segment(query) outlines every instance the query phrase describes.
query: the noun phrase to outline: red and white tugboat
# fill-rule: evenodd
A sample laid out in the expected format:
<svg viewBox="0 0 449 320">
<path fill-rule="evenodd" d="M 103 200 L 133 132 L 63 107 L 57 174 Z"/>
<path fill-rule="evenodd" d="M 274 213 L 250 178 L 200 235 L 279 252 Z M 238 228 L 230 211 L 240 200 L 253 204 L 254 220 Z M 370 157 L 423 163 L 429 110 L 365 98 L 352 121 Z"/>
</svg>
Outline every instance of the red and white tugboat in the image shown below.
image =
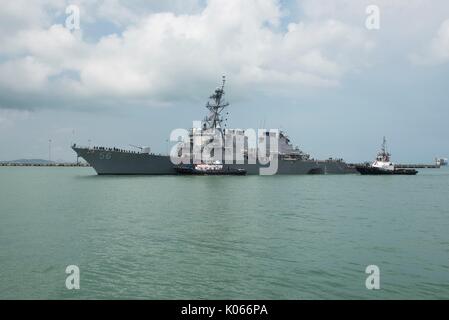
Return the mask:
<svg viewBox="0 0 449 320">
<path fill-rule="evenodd" d="M 362 165 L 356 166 L 357 171 L 364 175 L 415 175 L 419 172 L 414 169 L 410 169 L 396 168 L 394 164 L 390 159 L 391 154 L 387 152 L 386 141 L 385 137 L 384 137 L 381 151 L 378 154 L 375 161 L 369 165 Z"/>
</svg>

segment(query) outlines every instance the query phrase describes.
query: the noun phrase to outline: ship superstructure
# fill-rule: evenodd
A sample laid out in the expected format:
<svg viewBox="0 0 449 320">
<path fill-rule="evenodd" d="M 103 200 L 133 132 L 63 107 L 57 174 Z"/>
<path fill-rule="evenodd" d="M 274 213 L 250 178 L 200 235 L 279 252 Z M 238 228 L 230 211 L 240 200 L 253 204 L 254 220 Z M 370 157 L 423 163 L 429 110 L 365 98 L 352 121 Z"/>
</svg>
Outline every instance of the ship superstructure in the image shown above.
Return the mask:
<svg viewBox="0 0 449 320">
<path fill-rule="evenodd" d="M 261 156 L 268 157 L 278 157 L 279 159 L 294 160 L 310 160 L 310 155 L 304 152 L 297 147 L 293 146 L 288 136 L 282 131 L 276 132 L 262 131 L 262 136 L 258 137 L 259 141 L 254 141 L 252 148 L 249 139 L 248 130 L 238 129 L 226 129 L 223 124 L 227 119 L 223 119 L 223 112 L 229 103 L 224 100 L 225 77 L 223 75 L 222 86 L 217 88 L 208 101 L 206 107 L 209 111 L 209 115 L 201 122 L 199 126 L 190 130 L 188 141 L 179 147 L 178 156 L 183 158 L 185 162 L 197 161 L 204 162 L 204 159 L 200 156 L 206 156 L 203 151 L 206 146 L 210 149 L 220 152 L 221 158 L 214 157 L 214 151 L 206 155 L 211 157 L 210 161 L 236 162 L 240 158 L 249 163 L 256 162 Z M 264 148 L 265 152 L 261 155 L 261 151 L 256 147 L 257 143 L 261 144 L 265 144 Z M 270 143 L 271 139 L 277 139 L 276 147 L 274 148 Z M 253 136 L 257 137 L 258 133 L 253 132 Z M 189 149 L 191 153 L 184 151 Z"/>
<path fill-rule="evenodd" d="M 390 159 L 391 155 L 387 150 L 387 144 L 385 136 L 384 135 L 382 146 L 380 151 L 377 155 L 376 159 L 372 164 L 371 166 L 376 168 L 380 168 L 380 169 L 393 171 L 395 168 L 394 164 L 392 163 Z"/>
<path fill-rule="evenodd" d="M 448 164 L 448 159 L 446 158 L 437 157 L 436 159 L 435 157 L 435 164 L 438 166 L 447 166 Z"/>
</svg>

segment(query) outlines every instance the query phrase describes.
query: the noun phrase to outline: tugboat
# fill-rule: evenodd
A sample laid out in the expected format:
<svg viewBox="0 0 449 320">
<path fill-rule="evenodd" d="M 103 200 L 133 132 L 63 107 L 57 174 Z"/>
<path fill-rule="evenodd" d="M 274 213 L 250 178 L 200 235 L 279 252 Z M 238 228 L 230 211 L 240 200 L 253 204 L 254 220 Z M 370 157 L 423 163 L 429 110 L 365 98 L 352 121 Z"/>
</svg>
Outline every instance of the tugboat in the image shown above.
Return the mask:
<svg viewBox="0 0 449 320">
<path fill-rule="evenodd" d="M 185 175 L 246 175 L 246 170 L 239 168 L 224 167 L 218 160 L 214 163 L 210 164 L 203 163 L 199 164 L 184 164 L 175 166 L 175 170 L 178 174 Z"/>
<path fill-rule="evenodd" d="M 386 139 L 384 136 L 381 150 L 378 154 L 375 161 L 371 164 L 365 165 L 360 165 L 356 166 L 357 171 L 363 175 L 416 175 L 419 171 L 412 169 L 396 168 L 394 164 L 390 159 L 391 154 L 387 152 Z"/>
</svg>

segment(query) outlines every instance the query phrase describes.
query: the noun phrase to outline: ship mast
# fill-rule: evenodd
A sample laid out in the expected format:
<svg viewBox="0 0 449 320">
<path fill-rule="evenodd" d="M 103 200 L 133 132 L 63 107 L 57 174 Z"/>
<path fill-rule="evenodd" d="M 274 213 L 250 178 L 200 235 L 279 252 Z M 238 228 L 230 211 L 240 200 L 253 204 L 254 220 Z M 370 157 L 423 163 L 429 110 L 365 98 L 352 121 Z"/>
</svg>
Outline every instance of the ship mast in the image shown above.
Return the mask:
<svg viewBox="0 0 449 320">
<path fill-rule="evenodd" d="M 387 145 L 386 138 L 384 135 L 383 140 L 381 152 L 379 155 L 381 160 L 386 162 L 390 161 L 390 155 L 387 150 Z"/>
<path fill-rule="evenodd" d="M 222 126 L 224 120 L 222 116 L 223 110 L 230 104 L 224 101 L 224 88 L 226 80 L 224 74 L 222 77 L 222 83 L 221 87 L 217 87 L 214 92 L 209 98 L 209 100 L 206 105 L 206 107 L 209 111 L 209 115 L 205 118 L 202 124 L 202 132 L 207 136 L 209 135 L 209 143 L 215 139 L 211 136 L 217 137 L 218 135 L 221 139 L 221 143 L 222 153 L 224 150 L 224 139 L 225 141 L 224 132 Z M 213 150 L 211 154 L 215 152 Z"/>
<path fill-rule="evenodd" d="M 222 125 L 223 119 L 221 115 L 222 111 L 230 104 L 224 101 L 224 96 L 225 92 L 224 91 L 225 82 L 226 80 L 224 75 L 222 78 L 222 86 L 217 88 L 214 93 L 210 97 L 210 101 L 207 102 L 206 107 L 210 112 L 208 116 L 204 119 L 203 129 L 218 129 L 223 136 Z"/>
</svg>

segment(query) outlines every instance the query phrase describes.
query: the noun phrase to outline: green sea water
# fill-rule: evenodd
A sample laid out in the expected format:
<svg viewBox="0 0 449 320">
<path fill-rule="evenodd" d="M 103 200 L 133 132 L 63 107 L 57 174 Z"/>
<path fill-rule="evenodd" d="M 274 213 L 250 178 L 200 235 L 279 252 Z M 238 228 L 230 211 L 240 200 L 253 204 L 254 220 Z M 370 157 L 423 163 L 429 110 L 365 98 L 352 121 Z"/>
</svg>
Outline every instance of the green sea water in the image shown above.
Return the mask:
<svg viewBox="0 0 449 320">
<path fill-rule="evenodd" d="M 416 176 L 365 176 L 355 175 L 244 177 L 96 176 L 91 168 L 4 168 L 0 169 L 0 299 L 215 299 L 449 299 L 449 169 L 424 169 Z M 380 290 L 368 290 L 365 286 L 367 265 L 377 265 L 380 270 Z M 80 290 L 68 290 L 65 285 L 67 265 L 77 265 L 80 271 Z"/>
</svg>

